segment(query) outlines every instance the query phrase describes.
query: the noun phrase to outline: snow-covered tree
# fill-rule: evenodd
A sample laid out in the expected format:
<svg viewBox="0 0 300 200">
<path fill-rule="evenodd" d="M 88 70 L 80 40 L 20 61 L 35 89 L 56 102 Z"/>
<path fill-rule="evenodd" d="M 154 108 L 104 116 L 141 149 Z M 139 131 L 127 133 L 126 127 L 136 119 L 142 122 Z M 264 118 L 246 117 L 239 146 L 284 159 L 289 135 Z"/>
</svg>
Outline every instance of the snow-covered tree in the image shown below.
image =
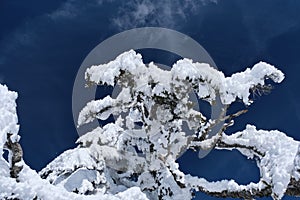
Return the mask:
<svg viewBox="0 0 300 200">
<path fill-rule="evenodd" d="M 50 164 L 53 168 L 54 173 L 62 169 L 66 172 L 73 170 L 73 179 L 65 180 L 65 185 L 61 186 L 56 182 L 51 184 L 48 180 L 44 180 L 38 173 L 25 164 L 22 157 L 23 155 L 21 146 L 18 142 L 20 138 L 18 134 L 19 128 L 15 101 L 17 97 L 17 93 L 8 90 L 7 86 L 0 85 L 0 199 L 11 200 L 35 200 L 39 199 L 44 200 L 51 200 L 55 199 L 60 200 L 68 200 L 72 199 L 77 200 L 97 200 L 101 199 L 110 200 L 129 200 L 133 199 L 142 200 L 146 200 L 147 198 L 138 187 L 132 187 L 126 190 L 125 189 L 117 191 L 113 194 L 104 194 L 104 192 L 98 192 L 93 195 L 87 196 L 70 192 L 70 187 L 79 183 L 83 186 L 79 188 L 79 192 L 86 191 L 92 186 L 89 184 L 90 179 L 84 179 L 96 174 L 100 171 L 102 166 L 101 162 L 96 161 L 92 158 L 87 150 L 83 148 L 66 151 L 58 158 L 59 162 L 54 166 Z M 85 172 L 85 174 L 75 170 L 80 168 L 88 170 L 90 166 L 95 166 L 95 172 Z M 102 180 L 96 180 L 98 181 L 94 186 L 100 189 Z M 58 172 L 56 179 L 64 179 L 67 175 L 66 173 L 59 177 Z M 5 159 L 4 151 L 9 151 L 8 159 Z"/>
<path fill-rule="evenodd" d="M 252 101 L 250 97 L 251 92 L 269 90 L 269 85 L 264 84 L 267 78 L 279 84 L 284 78 L 283 73 L 271 65 L 264 62 L 260 62 L 240 73 L 227 77 L 221 72 L 204 63 L 196 63 L 188 59 L 179 60 L 169 71 L 158 68 L 154 63 L 144 64 L 141 55 L 132 50 L 122 54 L 112 61 L 106 64 L 92 66 L 86 70 L 87 86 L 92 84 L 118 86 L 122 89 L 115 99 L 109 96 L 99 100 L 93 100 L 86 105 L 79 114 L 78 121 L 78 127 L 96 120 L 106 120 L 112 115 L 116 118 L 115 122 L 94 129 L 79 138 L 77 148 L 64 152 L 48 165 L 39 173 L 40 177 L 23 162 L 19 146 L 17 151 L 13 151 L 12 144 L 18 144 L 17 125 L 17 120 L 14 101 L 16 97 L 5 86 L 6 93 L 0 92 L 0 108 L 14 117 L 13 125 L 7 124 L 9 114 L 0 116 L 0 150 L 7 149 L 11 152 L 10 161 L 0 160 L 4 170 L 0 171 L 0 197 L 9 198 L 15 197 L 23 199 L 53 199 L 52 193 L 44 191 L 59 191 L 56 195 L 64 195 L 57 199 L 69 198 L 132 199 L 175 200 L 192 199 L 195 191 L 203 192 L 216 197 L 228 197 L 250 199 L 257 197 L 270 196 L 274 199 L 280 199 L 285 195 L 300 196 L 300 156 L 299 142 L 276 130 L 272 131 L 257 130 L 253 125 L 247 125 L 245 131 L 229 134 L 225 134 L 227 127 L 233 125 L 233 119 L 243 114 L 246 110 L 231 114 L 227 114 L 227 109 L 233 102 L 240 100 L 247 106 L 251 105 Z M 180 170 L 177 158 L 190 148 L 195 151 L 211 149 L 210 148 L 231 150 L 236 149 L 243 155 L 250 159 L 255 159 L 260 170 L 260 182 L 240 185 L 233 180 L 222 180 L 215 182 L 209 182 L 203 178 L 185 174 Z M 213 105 L 218 97 L 225 106 L 217 119 L 206 118 L 200 111 L 196 111 L 188 95 L 194 92 L 201 99 Z M 209 132 L 217 125 L 222 125 L 215 136 L 208 138 Z M 25 185 L 34 179 L 41 187 Z M 4 183 L 10 187 L 1 188 Z M 13 96 L 6 100 L 9 95 Z"/>
</svg>

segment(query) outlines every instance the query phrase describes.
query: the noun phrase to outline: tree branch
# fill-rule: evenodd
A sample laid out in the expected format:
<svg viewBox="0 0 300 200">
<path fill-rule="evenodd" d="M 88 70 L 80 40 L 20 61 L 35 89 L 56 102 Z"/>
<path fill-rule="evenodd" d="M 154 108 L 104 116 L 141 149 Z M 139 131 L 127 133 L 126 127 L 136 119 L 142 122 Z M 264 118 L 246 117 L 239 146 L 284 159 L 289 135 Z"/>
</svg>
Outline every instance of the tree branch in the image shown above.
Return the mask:
<svg viewBox="0 0 300 200">
<path fill-rule="evenodd" d="M 22 166 L 20 162 L 21 162 L 23 158 L 23 151 L 21 146 L 18 141 L 13 142 L 11 139 L 12 134 L 8 133 L 10 134 L 7 134 L 7 141 L 5 145 L 10 152 L 11 156 L 10 165 L 11 163 L 10 170 L 10 174 L 12 178 L 18 178 L 19 171 L 20 172 L 23 168 L 23 164 Z"/>
</svg>

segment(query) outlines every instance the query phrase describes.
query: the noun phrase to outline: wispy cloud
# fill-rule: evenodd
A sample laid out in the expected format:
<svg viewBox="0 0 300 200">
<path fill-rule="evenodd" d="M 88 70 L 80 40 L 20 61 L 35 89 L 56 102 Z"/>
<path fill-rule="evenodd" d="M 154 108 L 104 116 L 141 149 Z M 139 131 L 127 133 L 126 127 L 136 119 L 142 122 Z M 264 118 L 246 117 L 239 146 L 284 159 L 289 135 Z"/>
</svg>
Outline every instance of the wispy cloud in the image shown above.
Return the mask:
<svg viewBox="0 0 300 200">
<path fill-rule="evenodd" d="M 112 0 L 95 0 L 88 3 L 82 3 L 82 1 L 76 0 L 68 0 L 63 2 L 60 6 L 51 12 L 42 14 L 42 15 L 31 18 L 25 21 L 18 27 L 12 32 L 4 37 L 0 41 L 0 47 L 1 45 L 0 54 L 0 64 L 4 64 L 6 62 L 7 56 L 9 57 L 16 52 L 19 47 L 25 46 L 29 47 L 40 45 L 37 43 L 41 41 L 38 40 L 43 40 L 44 34 L 43 34 L 47 27 L 52 25 L 56 22 L 65 22 L 65 20 L 76 20 L 78 16 L 87 12 L 87 8 L 100 6 L 105 1 L 110 2 Z M 56 28 L 61 25 L 57 25 Z"/>
<path fill-rule="evenodd" d="M 76 4 L 76 1 L 72 0 L 68 0 L 62 4 L 59 8 L 48 14 L 48 15 L 51 19 L 55 20 L 63 18 L 72 18 L 76 17 L 79 11 L 79 9 Z"/>
<path fill-rule="evenodd" d="M 101 6 L 102 4 L 107 2 L 108 3 L 114 2 L 116 0 L 96 0 L 88 1 L 84 2 L 79 0 L 67 0 L 60 5 L 57 9 L 46 15 L 49 17 L 54 20 L 59 20 L 64 18 L 67 19 L 72 19 L 76 17 L 81 13 L 83 13 L 86 9 L 87 7 L 94 6 L 94 7 Z"/>
<path fill-rule="evenodd" d="M 46 33 L 42 32 L 49 26 L 53 26 L 56 30 L 63 26 L 72 23 L 83 23 L 77 21 L 91 19 L 88 24 L 85 24 L 85 27 L 94 26 L 97 21 L 103 12 L 103 4 L 114 3 L 114 7 L 110 7 L 110 11 L 104 11 L 108 13 L 103 20 L 113 21 L 110 28 L 115 28 L 118 30 L 123 30 L 143 26 L 159 26 L 171 28 L 175 28 L 177 24 L 181 24 L 176 20 L 186 20 L 191 14 L 199 12 L 199 8 L 204 5 L 210 3 L 216 3 L 216 0 L 202 0 L 198 1 L 192 0 L 135 0 L 127 1 L 105 0 L 94 0 L 86 2 L 78 0 L 66 0 L 59 6 L 50 12 L 31 18 L 26 21 L 12 32 L 4 37 L 0 42 L 0 57 L 1 63 L 5 62 L 7 56 L 11 55 L 14 52 L 20 47 L 25 46 L 37 46 L 43 38 Z M 93 28 L 97 30 L 102 30 L 102 28 Z"/>
<path fill-rule="evenodd" d="M 119 11 L 118 16 L 113 19 L 114 24 L 121 30 L 143 26 L 151 26 L 176 27 L 176 20 L 185 20 L 189 15 L 194 14 L 198 12 L 200 7 L 205 5 L 209 3 L 217 3 L 217 0 L 200 0 L 202 1 L 186 0 L 182 1 L 178 0 L 138 0 L 133 0 L 135 1 L 130 1 L 120 7 Z"/>
</svg>

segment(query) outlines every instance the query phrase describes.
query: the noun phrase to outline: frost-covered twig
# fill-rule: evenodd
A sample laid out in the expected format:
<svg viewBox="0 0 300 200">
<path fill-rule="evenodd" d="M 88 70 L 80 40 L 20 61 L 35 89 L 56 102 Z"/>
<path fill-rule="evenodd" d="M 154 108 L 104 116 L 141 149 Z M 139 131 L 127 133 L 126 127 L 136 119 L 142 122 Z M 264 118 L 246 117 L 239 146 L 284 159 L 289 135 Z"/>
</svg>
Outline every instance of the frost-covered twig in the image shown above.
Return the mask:
<svg viewBox="0 0 300 200">
<path fill-rule="evenodd" d="M 300 166 L 299 160 L 300 156 L 299 151 L 299 142 L 278 131 L 268 131 L 258 130 L 253 126 L 248 125 L 244 131 L 238 132 L 229 136 L 224 134 L 222 136 L 217 143 L 217 149 L 226 149 L 228 150 L 237 149 L 244 155 L 251 159 L 256 159 L 260 171 L 261 177 L 259 183 L 250 183 L 247 185 L 239 185 L 233 180 L 225 180 L 214 182 L 209 182 L 205 179 L 186 175 L 183 182 L 186 187 L 190 187 L 198 191 L 200 191 L 215 197 L 252 199 L 256 197 L 260 197 L 271 196 L 275 199 L 281 199 L 285 195 L 300 196 Z"/>
</svg>

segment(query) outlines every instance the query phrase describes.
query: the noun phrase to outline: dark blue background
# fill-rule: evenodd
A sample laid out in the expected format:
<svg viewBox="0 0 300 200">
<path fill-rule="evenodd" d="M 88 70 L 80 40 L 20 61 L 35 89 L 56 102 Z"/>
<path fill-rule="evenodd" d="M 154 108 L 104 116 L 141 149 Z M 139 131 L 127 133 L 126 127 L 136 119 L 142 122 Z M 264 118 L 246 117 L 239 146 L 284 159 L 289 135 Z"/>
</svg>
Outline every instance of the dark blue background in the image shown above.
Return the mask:
<svg viewBox="0 0 300 200">
<path fill-rule="evenodd" d="M 19 91 L 18 110 L 25 161 L 34 169 L 39 170 L 66 149 L 75 147 L 74 143 L 78 137 L 73 122 L 71 106 L 72 89 L 74 80 L 78 69 L 86 55 L 98 44 L 105 39 L 123 30 L 130 28 L 148 26 L 157 26 L 170 28 L 188 35 L 200 43 L 210 54 L 218 66 L 226 75 L 243 70 L 261 60 L 266 61 L 280 68 L 285 73 L 286 78 L 282 84 L 276 85 L 271 94 L 263 97 L 256 97 L 256 102 L 250 107 L 250 111 L 236 120 L 236 125 L 228 130 L 233 131 L 242 130 L 247 123 L 253 124 L 262 129 L 278 129 L 299 140 L 300 120 L 299 68 L 300 36 L 300 1 L 294 0 L 254 0 L 250 1 L 242 0 L 227 0 L 212 1 L 206 0 L 196 3 L 192 1 L 146 1 L 116 1 L 100 0 L 96 1 L 62 0 L 41 1 L 35 0 L 0 0 L 0 82 L 8 85 L 11 90 Z M 182 171 L 207 178 L 208 180 L 235 179 L 239 183 L 245 184 L 259 179 L 259 172 L 254 162 L 243 157 L 237 152 L 213 151 L 206 157 L 199 160 L 196 154 L 188 152 L 180 159 Z M 215 199 L 202 194 L 197 194 L 198 199 Z M 147 8 L 144 12 L 138 12 L 141 5 Z M 158 59 L 159 55 L 146 55 Z M 283 199 L 297 199 L 290 196 Z M 150 10 L 149 14 L 145 15 Z"/>
</svg>

